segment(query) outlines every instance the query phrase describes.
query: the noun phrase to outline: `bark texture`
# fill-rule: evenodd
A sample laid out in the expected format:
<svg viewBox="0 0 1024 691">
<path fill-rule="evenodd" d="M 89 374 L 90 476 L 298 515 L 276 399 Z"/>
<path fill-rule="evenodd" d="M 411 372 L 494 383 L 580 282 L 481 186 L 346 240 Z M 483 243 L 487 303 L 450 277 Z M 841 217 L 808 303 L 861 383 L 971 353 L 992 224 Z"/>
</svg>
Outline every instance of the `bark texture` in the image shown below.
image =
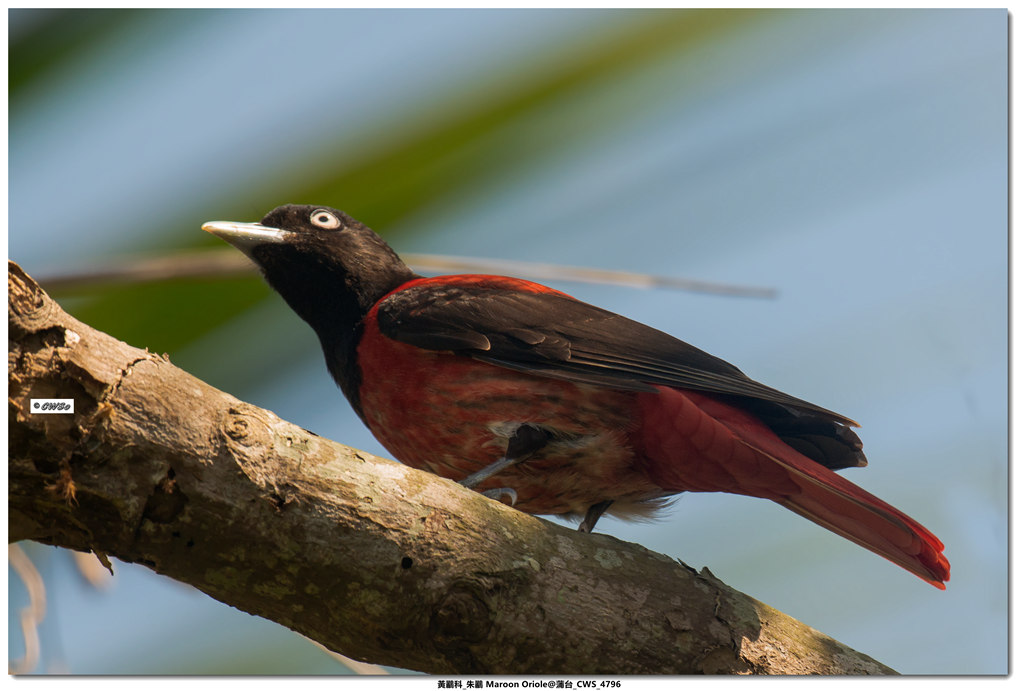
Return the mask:
<svg viewBox="0 0 1024 691">
<path fill-rule="evenodd" d="M 885 674 L 894 671 L 701 572 L 669 558 L 605 535 L 587 535 L 516 511 L 438 477 L 326 440 L 212 387 L 170 364 L 167 358 L 125 344 L 68 316 L 14 263 L 9 264 L 9 540 L 28 539 L 137 563 L 193 586 L 234 607 L 279 622 L 343 654 L 361 660 L 435 673 L 573 674 L 634 673 Z M 33 398 L 74 398 L 75 414 L 37 414 L 30 409 Z"/>
</svg>

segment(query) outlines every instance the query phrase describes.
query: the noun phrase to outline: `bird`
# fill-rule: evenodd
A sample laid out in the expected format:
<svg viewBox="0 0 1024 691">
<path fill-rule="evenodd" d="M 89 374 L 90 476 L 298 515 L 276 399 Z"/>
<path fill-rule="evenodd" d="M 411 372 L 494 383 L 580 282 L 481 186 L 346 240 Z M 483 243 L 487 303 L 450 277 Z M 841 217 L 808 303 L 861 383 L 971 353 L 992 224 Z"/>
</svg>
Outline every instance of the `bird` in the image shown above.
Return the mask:
<svg viewBox="0 0 1024 691">
<path fill-rule="evenodd" d="M 918 522 L 835 472 L 868 464 L 853 420 L 755 381 L 731 364 L 663 332 L 535 282 L 507 276 L 464 274 L 424 277 L 413 272 L 377 233 L 340 210 L 324 206 L 287 204 L 271 210 L 259 223 L 209 222 L 201 227 L 242 251 L 256 264 L 266 281 L 317 334 L 329 372 L 356 413 L 385 448 L 402 463 L 456 481 L 530 514 L 577 517 L 580 531 L 591 532 L 603 514 L 630 519 L 650 518 L 681 492 L 724 492 L 768 499 L 885 558 L 941 590 L 951 573 L 942 542 Z"/>
</svg>

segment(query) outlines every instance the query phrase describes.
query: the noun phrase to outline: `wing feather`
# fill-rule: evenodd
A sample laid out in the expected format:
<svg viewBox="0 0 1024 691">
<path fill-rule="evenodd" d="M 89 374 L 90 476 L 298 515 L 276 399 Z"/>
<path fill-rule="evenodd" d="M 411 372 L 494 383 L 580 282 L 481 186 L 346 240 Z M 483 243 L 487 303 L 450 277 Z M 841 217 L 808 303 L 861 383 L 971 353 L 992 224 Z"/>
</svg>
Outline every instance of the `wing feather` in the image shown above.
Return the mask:
<svg viewBox="0 0 1024 691">
<path fill-rule="evenodd" d="M 736 367 L 697 348 L 649 326 L 539 286 L 533 291 L 522 290 L 522 282 L 492 277 L 448 282 L 440 278 L 420 280 L 385 297 L 377 307 L 377 319 L 382 333 L 395 340 L 429 350 L 450 350 L 485 362 L 537 375 L 626 390 L 651 391 L 656 384 L 763 401 L 822 417 L 843 425 L 857 424 L 843 416 L 752 380 Z"/>
</svg>

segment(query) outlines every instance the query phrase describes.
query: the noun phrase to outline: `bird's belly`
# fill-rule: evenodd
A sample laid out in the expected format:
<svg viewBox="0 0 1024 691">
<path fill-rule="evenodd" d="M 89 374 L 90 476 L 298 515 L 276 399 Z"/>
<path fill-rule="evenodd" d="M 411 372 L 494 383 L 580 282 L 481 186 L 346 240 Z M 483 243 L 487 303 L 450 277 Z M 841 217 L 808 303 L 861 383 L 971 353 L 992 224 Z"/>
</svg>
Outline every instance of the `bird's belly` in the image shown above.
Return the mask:
<svg viewBox="0 0 1024 691">
<path fill-rule="evenodd" d="M 367 424 L 377 439 L 402 463 L 459 481 L 504 456 L 509 437 L 519 425 L 527 423 L 543 427 L 554 439 L 529 459 L 483 482 L 478 489 L 509 487 L 517 491 L 517 509 L 536 514 L 583 514 L 592 504 L 611 499 L 618 514 L 650 513 L 647 503 L 667 493 L 652 483 L 638 462 L 629 438 L 634 424 L 635 394 L 611 390 L 526 374 L 445 352 L 428 351 L 381 338 L 359 349 L 361 375 L 360 401 Z"/>
</svg>

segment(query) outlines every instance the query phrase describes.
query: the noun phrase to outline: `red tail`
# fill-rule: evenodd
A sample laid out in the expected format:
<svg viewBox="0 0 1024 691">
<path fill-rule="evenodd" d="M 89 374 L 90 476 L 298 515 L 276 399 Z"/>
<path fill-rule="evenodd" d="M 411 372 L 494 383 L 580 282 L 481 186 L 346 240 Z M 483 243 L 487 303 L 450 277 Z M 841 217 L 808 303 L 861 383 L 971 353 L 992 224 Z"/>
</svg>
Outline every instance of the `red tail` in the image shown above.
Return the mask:
<svg viewBox="0 0 1024 691">
<path fill-rule="evenodd" d="M 782 458 L 762 449 L 757 450 L 780 465 L 800 488 L 799 492 L 776 501 L 791 510 L 899 565 L 940 589 L 945 589 L 944 581 L 949 580 L 949 563 L 942 553 L 944 545 L 936 536 L 907 515 L 837 474 L 792 451 Z"/>
<path fill-rule="evenodd" d="M 910 517 L 832 471 L 801 454 L 781 440 L 759 420 L 748 413 L 707 395 L 659 387 L 659 394 L 643 395 L 644 423 L 641 433 L 651 465 L 651 476 L 663 487 L 680 491 L 724 491 L 772 499 L 787 508 L 897 564 L 942 590 L 949 579 L 949 563 L 942 553 L 944 546 L 936 536 Z M 666 435 L 665 424 L 674 432 Z"/>
</svg>

